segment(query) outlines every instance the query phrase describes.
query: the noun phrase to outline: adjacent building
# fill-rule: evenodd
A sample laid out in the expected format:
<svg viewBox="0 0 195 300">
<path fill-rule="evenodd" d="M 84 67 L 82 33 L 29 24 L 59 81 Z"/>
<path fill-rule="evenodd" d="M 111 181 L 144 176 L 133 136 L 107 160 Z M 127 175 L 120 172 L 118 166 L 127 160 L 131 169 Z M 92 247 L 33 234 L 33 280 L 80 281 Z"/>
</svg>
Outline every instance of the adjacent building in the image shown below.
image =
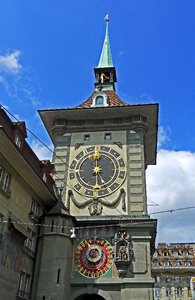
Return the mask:
<svg viewBox="0 0 195 300">
<path fill-rule="evenodd" d="M 159 243 L 157 246 L 152 259 L 152 273 L 155 278 L 154 299 L 170 300 L 175 299 L 192 300 L 192 296 L 195 291 L 193 287 L 195 280 L 195 243 L 172 243 L 167 245 L 166 243 Z"/>
<path fill-rule="evenodd" d="M 40 161 L 30 147 L 26 141 L 27 134 L 24 122 L 12 122 L 4 110 L 0 107 L 0 299 L 31 299 L 31 293 L 35 263 L 37 242 L 40 229 L 38 225 L 40 216 L 57 202 L 55 194 L 55 185 L 51 175 L 53 171 L 53 165 L 48 161 Z"/>
</svg>

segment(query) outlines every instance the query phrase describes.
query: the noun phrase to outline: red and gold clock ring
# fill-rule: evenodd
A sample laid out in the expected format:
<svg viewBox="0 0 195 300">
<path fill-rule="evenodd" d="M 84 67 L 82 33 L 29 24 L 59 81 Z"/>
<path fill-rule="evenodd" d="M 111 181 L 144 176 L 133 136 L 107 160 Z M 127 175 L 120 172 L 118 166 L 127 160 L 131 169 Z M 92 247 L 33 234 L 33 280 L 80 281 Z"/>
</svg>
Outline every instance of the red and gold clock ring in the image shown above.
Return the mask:
<svg viewBox="0 0 195 300">
<path fill-rule="evenodd" d="M 97 278 L 103 275 L 104 274 L 111 268 L 113 256 L 113 249 L 109 242 L 108 241 L 103 239 L 94 238 L 92 239 L 86 239 L 80 242 L 78 245 L 76 249 L 75 256 L 75 260 L 79 273 L 86 277 L 91 278 Z"/>
</svg>

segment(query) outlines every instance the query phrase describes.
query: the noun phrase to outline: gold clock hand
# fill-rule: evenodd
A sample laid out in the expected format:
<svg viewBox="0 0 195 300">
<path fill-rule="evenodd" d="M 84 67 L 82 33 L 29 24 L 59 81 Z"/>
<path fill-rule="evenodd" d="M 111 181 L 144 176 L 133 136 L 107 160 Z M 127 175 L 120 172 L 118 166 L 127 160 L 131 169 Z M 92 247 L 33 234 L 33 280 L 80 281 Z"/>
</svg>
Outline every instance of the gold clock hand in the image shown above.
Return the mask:
<svg viewBox="0 0 195 300">
<path fill-rule="evenodd" d="M 93 159 L 95 160 L 99 160 L 101 155 L 100 154 L 100 153 L 97 147 L 96 146 L 93 154 Z"/>
<path fill-rule="evenodd" d="M 99 165 L 98 167 L 98 163 L 96 159 L 96 161 L 95 166 L 93 170 L 93 174 L 94 172 L 96 176 L 96 183 L 93 187 L 94 190 L 96 191 L 101 189 L 101 187 L 98 183 L 98 175 L 101 169 Z"/>
</svg>

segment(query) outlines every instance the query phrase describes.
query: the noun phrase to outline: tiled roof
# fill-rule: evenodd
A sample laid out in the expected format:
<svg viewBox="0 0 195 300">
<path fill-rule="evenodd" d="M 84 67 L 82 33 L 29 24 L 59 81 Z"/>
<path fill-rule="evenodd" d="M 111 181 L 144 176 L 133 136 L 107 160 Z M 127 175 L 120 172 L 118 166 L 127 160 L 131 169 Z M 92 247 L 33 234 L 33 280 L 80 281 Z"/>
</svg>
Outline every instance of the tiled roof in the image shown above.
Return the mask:
<svg viewBox="0 0 195 300">
<path fill-rule="evenodd" d="M 108 90 L 108 91 L 95 92 L 84 102 L 77 106 L 75 107 L 80 108 L 86 108 L 91 107 L 93 101 L 93 97 L 97 94 L 99 93 L 101 94 L 103 93 L 107 95 L 107 102 L 109 106 L 128 106 L 128 104 L 121 100 L 116 93 L 112 90 Z"/>
</svg>

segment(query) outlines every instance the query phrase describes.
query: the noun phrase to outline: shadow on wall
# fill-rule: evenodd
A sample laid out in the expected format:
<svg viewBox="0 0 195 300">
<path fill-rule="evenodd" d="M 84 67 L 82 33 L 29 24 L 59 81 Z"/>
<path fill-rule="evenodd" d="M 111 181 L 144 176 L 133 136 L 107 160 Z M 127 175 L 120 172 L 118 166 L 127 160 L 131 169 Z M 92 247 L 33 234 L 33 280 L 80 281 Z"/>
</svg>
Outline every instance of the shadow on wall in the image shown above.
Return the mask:
<svg viewBox="0 0 195 300">
<path fill-rule="evenodd" d="M 92 300 L 90 299 L 97 300 L 104 300 L 106 299 L 96 294 L 87 294 L 89 295 L 86 294 L 84 295 L 82 295 L 76 298 L 75 300 Z"/>
</svg>

